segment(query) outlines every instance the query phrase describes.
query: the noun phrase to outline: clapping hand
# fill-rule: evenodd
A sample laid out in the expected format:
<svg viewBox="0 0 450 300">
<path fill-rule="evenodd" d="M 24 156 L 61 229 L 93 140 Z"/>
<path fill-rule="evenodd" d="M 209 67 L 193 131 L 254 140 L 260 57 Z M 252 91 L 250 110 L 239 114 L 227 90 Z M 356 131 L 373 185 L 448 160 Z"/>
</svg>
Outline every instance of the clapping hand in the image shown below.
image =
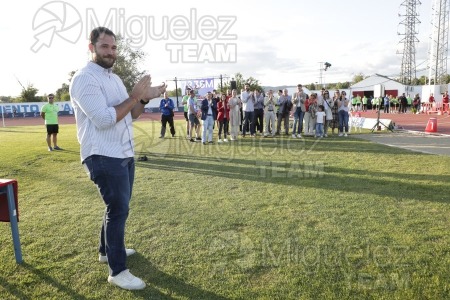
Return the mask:
<svg viewBox="0 0 450 300">
<path fill-rule="evenodd" d="M 145 75 L 144 77 L 139 80 L 133 88 L 132 92 L 131 93 L 131 97 L 135 99 L 141 99 L 150 100 L 159 97 L 166 91 L 167 85 L 164 83 L 158 86 L 152 86 L 151 77 L 150 75 Z"/>
<path fill-rule="evenodd" d="M 160 84 L 162 85 L 156 86 L 149 86 L 149 88 L 148 88 L 144 98 L 148 100 L 150 100 L 159 97 L 166 91 L 167 85 L 164 83 Z"/>
<path fill-rule="evenodd" d="M 150 75 L 146 75 L 138 81 L 133 88 L 131 93 L 130 94 L 131 98 L 139 100 L 140 99 L 144 99 L 147 91 L 151 86 L 151 77 Z"/>
</svg>

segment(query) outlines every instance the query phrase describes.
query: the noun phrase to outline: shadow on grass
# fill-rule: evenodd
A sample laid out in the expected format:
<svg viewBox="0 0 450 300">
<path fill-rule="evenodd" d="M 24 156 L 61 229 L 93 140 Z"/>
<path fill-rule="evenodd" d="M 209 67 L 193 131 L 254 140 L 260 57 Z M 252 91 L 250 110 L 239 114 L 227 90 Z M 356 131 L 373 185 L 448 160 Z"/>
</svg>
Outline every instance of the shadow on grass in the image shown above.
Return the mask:
<svg viewBox="0 0 450 300">
<path fill-rule="evenodd" d="M 20 265 L 32 274 L 38 278 L 38 281 L 46 285 L 54 287 L 61 293 L 67 296 L 71 299 L 77 299 L 84 300 L 91 299 L 91 297 L 83 295 L 66 285 L 59 282 L 44 272 L 25 262 Z M 201 291 L 200 291 L 193 287 L 185 284 L 172 278 L 172 277 L 161 272 L 152 266 L 151 266 L 150 271 L 152 275 L 151 279 L 146 278 L 146 283 L 152 283 L 156 281 L 166 281 L 169 283 L 173 284 L 173 287 L 169 286 L 164 286 L 164 288 L 175 291 L 180 294 L 184 294 L 178 290 L 197 295 L 204 295 L 203 299 L 225 299 L 218 297 L 214 297 L 215 295 Z M 163 294 L 151 286 L 147 285 L 145 289 L 138 291 L 131 291 L 136 298 L 140 297 L 143 299 L 173 299 L 173 298 Z M 33 299 L 21 291 L 19 287 L 11 284 L 6 280 L 0 276 L 0 285 L 4 288 L 12 295 L 20 299 Z M 150 265 L 142 256 L 138 263 L 139 266 L 146 265 Z M 105 279 L 105 285 L 109 285 L 106 281 Z M 119 287 L 111 287 L 115 289 Z M 157 278 L 153 278 L 155 275 Z"/>
<path fill-rule="evenodd" d="M 73 299 L 88 299 L 88 298 L 80 294 L 68 286 L 61 283 L 56 280 L 44 272 L 27 263 L 26 261 L 19 265 L 32 274 L 38 277 L 39 282 L 42 282 L 57 289 L 61 292 Z M 28 296 L 20 290 L 20 287 L 16 286 L 10 284 L 2 278 L 0 276 L 0 285 L 5 287 L 7 291 L 19 299 L 32 299 L 32 297 Z"/>
<path fill-rule="evenodd" d="M 138 253 L 135 254 L 126 261 L 130 268 L 137 271 L 135 275 L 139 276 L 147 283 L 147 288 L 143 290 L 134 292 L 136 296 L 142 296 L 143 299 L 174 299 L 175 295 L 176 298 L 199 299 L 223 300 L 228 299 L 212 292 L 201 289 L 185 282 L 179 278 L 161 271 L 142 255 Z M 155 289 L 149 290 L 148 286 L 153 286 L 156 288 L 167 291 L 167 296 Z M 174 297 L 171 296 L 173 293 Z"/>
<path fill-rule="evenodd" d="M 319 152 L 326 152 L 330 151 L 349 154 L 364 152 L 369 153 L 389 155 L 394 154 L 423 155 L 423 153 L 392 147 L 390 147 L 363 139 L 350 137 L 346 138 L 338 137 L 332 137 L 319 139 L 312 137 L 304 137 L 300 139 L 295 139 L 284 136 L 272 138 L 265 138 L 261 137 L 253 138 L 240 138 L 236 141 L 219 144 L 209 145 L 203 145 L 199 142 L 191 143 L 187 140 L 183 138 L 152 139 L 137 139 L 140 141 L 136 145 L 136 149 L 140 149 L 142 153 L 155 151 L 155 146 L 164 148 L 159 150 L 180 153 L 193 153 L 198 151 L 203 152 L 207 151 L 212 152 L 213 150 L 216 154 L 231 155 L 240 153 L 245 155 L 245 151 L 262 154 L 277 153 L 289 153 L 296 156 L 299 153 L 316 155 Z M 206 151 L 205 147 L 211 149 Z"/>
<path fill-rule="evenodd" d="M 268 183 L 286 185 L 301 188 L 311 188 L 360 194 L 362 199 L 365 194 L 392 197 L 398 199 L 412 199 L 422 201 L 430 201 L 446 203 L 450 203 L 446 191 L 450 181 L 448 176 L 443 175 L 401 174 L 390 172 L 371 171 L 366 169 L 343 168 L 328 165 L 325 160 L 321 171 L 319 166 L 307 165 L 308 162 L 293 165 L 291 159 L 279 162 L 275 166 L 271 161 L 261 165 L 261 158 L 249 159 L 231 159 L 227 161 L 218 161 L 211 157 L 207 157 L 173 154 L 167 154 L 163 156 L 148 154 L 148 162 L 137 162 L 137 166 L 147 168 L 171 172 L 191 173 L 198 175 L 222 177 L 244 181 L 252 181 L 260 183 Z M 416 182 L 416 181 L 434 181 L 434 185 Z M 319 162 L 320 158 L 315 160 Z"/>
<path fill-rule="evenodd" d="M 15 298 L 20 299 L 30 299 L 30 297 L 28 297 L 21 291 L 19 286 L 9 283 L 10 282 L 6 279 L 0 276 L 0 287 L 1 287 L 6 290 L 6 292 L 14 296 Z"/>
<path fill-rule="evenodd" d="M 44 133 L 41 131 L 26 131 L 16 130 L 12 130 L 1 128 L 0 127 L 0 132 L 4 132 L 19 133 L 24 133 L 28 134 L 33 133 Z M 7 127 L 10 128 L 12 127 Z"/>
</svg>

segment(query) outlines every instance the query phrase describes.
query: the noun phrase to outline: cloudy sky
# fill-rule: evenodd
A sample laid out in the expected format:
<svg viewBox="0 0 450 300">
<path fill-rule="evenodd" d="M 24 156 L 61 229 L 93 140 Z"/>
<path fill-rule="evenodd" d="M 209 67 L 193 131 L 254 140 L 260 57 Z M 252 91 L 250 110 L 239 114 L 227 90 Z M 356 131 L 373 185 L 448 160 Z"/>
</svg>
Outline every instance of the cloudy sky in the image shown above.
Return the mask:
<svg viewBox="0 0 450 300">
<path fill-rule="evenodd" d="M 63 83 L 68 83 L 68 73 L 85 65 L 89 58 L 87 47 L 87 35 L 93 27 L 99 25 L 108 25 L 113 31 L 129 38 L 133 46 L 141 48 L 148 56 L 141 68 L 151 74 L 155 83 L 167 80 L 170 89 L 174 89 L 173 78 L 204 78 L 221 75 L 233 77 L 238 71 L 246 77 L 252 76 L 266 86 L 306 84 L 319 81 L 320 62 L 328 62 L 332 65 L 323 75 L 322 82 L 350 81 L 354 75 L 361 72 L 366 75 L 377 73 L 394 76 L 400 73 L 401 55 L 396 53 L 402 50 L 399 33 L 405 30 L 399 26 L 402 0 L 335 0 L 224 1 L 119 1 L 111 0 L 107 2 L 99 1 L 28 1 L 18 0 L 0 4 L 0 33 L 3 38 L 3 45 L 1 49 L 0 96 L 18 96 L 22 88 L 18 81 L 24 85 L 33 84 L 39 91 L 39 95 L 55 92 Z M 431 27 L 431 0 L 423 0 L 418 9 L 420 20 L 416 60 L 419 69 L 425 68 Z"/>
</svg>

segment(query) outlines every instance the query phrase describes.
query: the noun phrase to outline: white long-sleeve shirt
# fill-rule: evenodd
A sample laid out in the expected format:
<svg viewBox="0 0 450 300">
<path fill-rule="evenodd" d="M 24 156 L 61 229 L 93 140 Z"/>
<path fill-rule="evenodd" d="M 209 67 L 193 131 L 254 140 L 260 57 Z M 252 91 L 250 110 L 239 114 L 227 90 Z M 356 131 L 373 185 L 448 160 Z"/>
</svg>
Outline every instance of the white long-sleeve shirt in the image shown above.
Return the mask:
<svg viewBox="0 0 450 300">
<path fill-rule="evenodd" d="M 77 125 L 77 137 L 81 147 L 80 151 L 81 161 L 92 155 L 99 155 L 117 158 L 126 158 L 134 156 L 133 130 L 131 113 L 129 113 L 120 121 L 116 123 L 116 111 L 114 106 L 118 105 L 124 101 L 129 97 L 125 87 L 121 79 L 109 69 L 105 69 L 94 62 L 89 62 L 85 67 L 77 72 L 72 79 L 69 90 Z"/>
<path fill-rule="evenodd" d="M 244 112 L 253 112 L 254 110 L 254 100 L 253 95 L 245 91 L 241 93 L 241 95 L 242 107 Z"/>
</svg>

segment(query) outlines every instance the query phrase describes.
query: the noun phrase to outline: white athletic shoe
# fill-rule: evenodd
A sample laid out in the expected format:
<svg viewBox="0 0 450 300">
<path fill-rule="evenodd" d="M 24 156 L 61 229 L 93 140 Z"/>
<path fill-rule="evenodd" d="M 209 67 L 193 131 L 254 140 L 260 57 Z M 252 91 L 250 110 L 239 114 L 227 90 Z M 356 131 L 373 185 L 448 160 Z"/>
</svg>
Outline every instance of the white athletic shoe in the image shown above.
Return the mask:
<svg viewBox="0 0 450 300">
<path fill-rule="evenodd" d="M 228 142 L 228 139 L 225 139 L 222 141 L 227 142 Z"/>
<path fill-rule="evenodd" d="M 219 138 L 218 143 L 222 143 L 222 139 L 220 139 Z"/>
<path fill-rule="evenodd" d="M 131 274 L 128 269 L 127 269 L 115 276 L 108 276 L 108 282 L 121 288 L 128 290 L 139 290 L 145 288 L 146 285 L 144 281 L 137 277 Z"/>
<path fill-rule="evenodd" d="M 105 254 L 104 256 L 100 254 L 99 255 L 99 262 L 102 263 L 107 263 L 108 261 L 107 257 Z M 125 249 L 127 257 L 128 256 L 130 256 L 136 253 L 137 252 L 133 249 L 127 249 L 129 248 Z"/>
</svg>

